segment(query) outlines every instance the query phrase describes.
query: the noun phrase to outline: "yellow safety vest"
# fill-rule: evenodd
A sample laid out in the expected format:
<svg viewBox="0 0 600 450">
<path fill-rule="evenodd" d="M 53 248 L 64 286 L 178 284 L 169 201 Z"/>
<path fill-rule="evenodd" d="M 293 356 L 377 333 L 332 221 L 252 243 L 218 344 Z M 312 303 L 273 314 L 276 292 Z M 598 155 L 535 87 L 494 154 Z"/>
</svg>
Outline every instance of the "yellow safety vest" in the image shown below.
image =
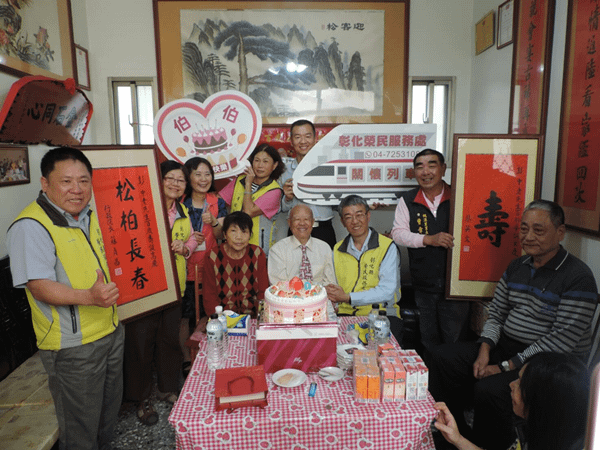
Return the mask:
<svg viewBox="0 0 600 450">
<path fill-rule="evenodd" d="M 191 227 L 188 210 L 186 206 L 180 203 L 174 203 L 179 217 L 177 217 L 173 225 L 172 232 L 172 240 L 181 240 L 185 245 L 191 234 Z M 176 267 L 181 293 L 182 296 L 184 294 L 187 275 L 187 261 L 183 255 L 175 254 L 175 259 Z"/>
<path fill-rule="evenodd" d="M 272 244 L 273 223 L 267 219 L 265 222 L 268 222 L 269 227 L 268 232 L 268 242 L 260 242 L 260 222 L 263 215 L 252 217 L 253 225 L 252 234 L 249 243 L 254 245 L 261 246 L 267 253 Z M 231 212 L 238 211 L 242 211 L 245 188 L 244 178 L 238 178 L 235 184 L 231 204 Z M 251 197 L 254 202 L 260 197 L 271 190 L 282 189 L 275 179 L 266 185 L 261 186 L 257 191 L 253 193 Z"/>
<path fill-rule="evenodd" d="M 102 236 L 96 216 L 90 210 L 90 240 L 80 228 L 58 225 L 53 221 L 37 202 L 33 202 L 25 208 L 13 223 L 26 218 L 38 221 L 49 233 L 54 243 L 56 254 L 65 271 L 71 287 L 75 289 L 89 289 L 97 280 L 96 269 L 101 268 L 104 274 L 105 282 L 111 282 Z M 38 347 L 43 350 L 58 350 L 62 348 L 61 335 L 69 333 L 81 335 L 80 345 L 96 341 L 113 332 L 118 324 L 117 308 L 115 304 L 110 308 L 82 305 L 55 306 L 36 300 L 27 288 L 26 292 L 32 311 L 32 319 Z M 51 310 L 51 320 L 47 315 L 47 310 Z M 64 321 L 65 315 L 70 313 L 70 318 Z M 62 313 L 57 309 L 61 308 Z"/>
<path fill-rule="evenodd" d="M 394 245 L 392 240 L 372 230 L 370 241 L 363 244 L 368 246 L 367 250 L 360 256 L 360 261 L 345 251 L 349 244 L 350 236 L 339 242 L 334 247 L 334 265 L 338 283 L 345 293 L 366 291 L 375 287 L 379 284 L 379 267 L 391 245 Z M 339 303 L 338 314 L 361 316 L 368 315 L 372 308 L 371 305 L 353 306 L 348 303 Z M 399 285 L 393 299 L 396 316 L 400 317 L 398 302 L 400 298 L 400 288 Z M 384 303 L 389 303 L 392 299 L 380 299 L 380 309 L 385 309 Z"/>
</svg>

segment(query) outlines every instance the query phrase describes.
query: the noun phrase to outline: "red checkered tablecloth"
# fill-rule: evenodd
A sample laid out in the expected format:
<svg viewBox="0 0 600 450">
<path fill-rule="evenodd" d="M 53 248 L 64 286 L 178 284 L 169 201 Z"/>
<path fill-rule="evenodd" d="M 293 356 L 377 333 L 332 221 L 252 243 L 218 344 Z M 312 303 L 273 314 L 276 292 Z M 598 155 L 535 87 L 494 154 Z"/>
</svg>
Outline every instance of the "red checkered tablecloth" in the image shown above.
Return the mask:
<svg viewBox="0 0 600 450">
<path fill-rule="evenodd" d="M 315 374 L 309 374 L 306 384 L 293 388 L 282 388 L 272 383 L 272 374 L 267 374 L 268 394 L 268 407 L 264 409 L 253 407 L 240 408 L 230 413 L 214 410 L 214 372 L 209 371 L 205 362 L 205 338 L 200 342 L 200 350 L 178 400 L 168 418 L 176 432 L 177 448 L 193 450 L 210 449 L 281 449 L 301 450 L 374 449 L 434 449 L 430 425 L 436 414 L 431 395 L 427 400 L 392 403 L 365 403 L 354 401 L 351 376 L 347 375 L 339 382 L 328 382 L 321 379 Z M 230 354 L 225 367 L 248 366 L 257 364 L 255 333 L 256 321 L 252 321 L 248 337 L 230 337 Z M 356 318 L 344 317 L 339 320 L 340 328 L 338 344 L 347 343 L 345 332 L 348 323 L 356 322 Z M 312 398 L 307 395 L 311 381 L 317 383 L 316 395 Z"/>
</svg>

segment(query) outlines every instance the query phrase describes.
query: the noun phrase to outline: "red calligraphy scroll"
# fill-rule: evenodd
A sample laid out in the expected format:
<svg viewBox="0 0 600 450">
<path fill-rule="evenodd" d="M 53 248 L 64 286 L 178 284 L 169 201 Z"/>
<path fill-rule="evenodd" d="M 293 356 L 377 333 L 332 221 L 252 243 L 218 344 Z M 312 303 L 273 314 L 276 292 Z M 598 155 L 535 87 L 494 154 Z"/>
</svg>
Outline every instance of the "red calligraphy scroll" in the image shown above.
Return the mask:
<svg viewBox="0 0 600 450">
<path fill-rule="evenodd" d="M 463 216 L 459 280 L 474 281 L 498 281 L 511 260 L 522 254 L 518 234 L 522 213 L 525 203 L 528 155 L 488 154 L 466 154 Z"/>
<path fill-rule="evenodd" d="M 160 244 L 153 198 L 147 166 L 120 168 L 102 168 L 94 170 L 93 191 L 100 225 L 106 249 L 107 258 L 112 280 L 117 284 L 120 294 L 118 306 L 168 289 Z"/>
<path fill-rule="evenodd" d="M 548 88 L 549 60 L 552 38 L 554 0 L 529 0 L 520 2 L 517 9 L 517 36 L 514 48 L 514 62 L 512 91 L 510 132 L 517 134 L 542 134 L 545 122 L 544 95 Z"/>
<path fill-rule="evenodd" d="M 563 133 L 566 133 L 566 144 L 561 151 L 566 151 L 566 163 L 564 178 L 562 205 L 580 210 L 595 211 L 598 203 L 598 184 L 600 161 L 600 130 L 597 125 L 600 115 L 600 86 L 596 52 L 600 50 L 599 17 L 598 3 L 593 2 L 574 2 L 572 12 L 574 32 L 572 38 L 576 44 L 572 47 L 571 62 L 572 66 L 569 102 L 565 116 L 569 122 L 563 124 Z"/>
</svg>

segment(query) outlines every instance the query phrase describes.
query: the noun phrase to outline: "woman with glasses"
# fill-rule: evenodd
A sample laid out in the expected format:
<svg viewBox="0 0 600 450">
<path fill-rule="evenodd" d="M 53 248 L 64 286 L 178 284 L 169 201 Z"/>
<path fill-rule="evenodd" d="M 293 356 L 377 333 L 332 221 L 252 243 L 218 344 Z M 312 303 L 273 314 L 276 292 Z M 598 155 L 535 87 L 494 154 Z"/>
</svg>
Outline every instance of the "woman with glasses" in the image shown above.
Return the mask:
<svg viewBox="0 0 600 450">
<path fill-rule="evenodd" d="M 217 239 L 222 239 L 222 231 L 223 219 L 227 214 L 226 204 L 224 200 L 218 197 L 214 184 L 214 171 L 209 161 L 200 157 L 194 157 L 185 162 L 185 166 L 189 173 L 190 181 L 185 191 L 185 199 L 183 203 L 188 210 L 193 229 L 193 235 L 198 245 L 187 261 L 187 277 L 185 293 L 182 300 L 182 317 L 179 337 L 184 356 L 182 371 L 185 377 L 189 373 L 191 366 L 190 349 L 183 344 L 189 337 L 191 332 L 196 326 L 196 321 L 215 311 L 204 311 L 201 297 L 199 304 L 199 317 L 196 317 L 195 302 L 195 287 L 196 273 L 198 276 L 199 292 L 202 292 L 202 270 L 205 254 L 212 248 L 217 245 Z"/>
<path fill-rule="evenodd" d="M 245 169 L 245 173 L 233 180 L 220 191 L 220 196 L 231 206 L 231 212 L 242 211 L 248 214 L 251 218 L 253 223 L 250 244 L 259 245 L 267 254 L 272 242 L 272 236 L 274 217 L 280 210 L 280 204 L 283 192 L 277 180 L 285 170 L 285 166 L 278 151 L 273 147 L 266 144 L 259 144 L 248 158 L 251 165 Z"/>
<path fill-rule="evenodd" d="M 158 399 L 173 404 L 177 401 L 179 389 L 179 377 L 182 364 L 182 352 L 179 340 L 179 333 L 181 317 L 181 303 L 177 302 L 174 306 L 146 316 L 126 324 L 124 371 L 125 400 L 137 402 L 137 417 L 145 425 L 155 425 L 158 421 L 158 414 L 154 408 L 150 399 L 153 378 L 152 369 L 154 364 L 157 376 Z M 162 185 L 168 217 L 172 232 L 171 250 L 175 255 L 175 263 L 181 293 L 185 290 L 187 258 L 193 253 L 197 245 L 186 207 L 178 202 L 187 186 L 188 172 L 184 166 L 174 161 L 166 161 L 161 164 Z"/>
</svg>

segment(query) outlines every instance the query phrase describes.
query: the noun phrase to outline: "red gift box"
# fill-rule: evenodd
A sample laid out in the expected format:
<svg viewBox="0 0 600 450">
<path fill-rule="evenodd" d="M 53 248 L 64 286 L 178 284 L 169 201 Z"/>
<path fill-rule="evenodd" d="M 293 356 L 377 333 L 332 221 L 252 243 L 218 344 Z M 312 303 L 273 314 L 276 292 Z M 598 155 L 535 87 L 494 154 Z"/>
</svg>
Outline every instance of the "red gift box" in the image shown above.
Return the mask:
<svg viewBox="0 0 600 450">
<path fill-rule="evenodd" d="M 256 337 L 258 357 L 258 363 L 263 365 L 266 373 L 272 373 L 285 368 L 291 368 L 300 370 L 304 372 L 315 372 L 324 367 L 336 366 L 336 345 L 338 333 L 338 322 L 321 322 L 319 323 L 293 324 L 267 323 L 258 323 L 256 331 Z"/>
<path fill-rule="evenodd" d="M 215 375 L 215 410 L 221 410 L 226 409 L 230 412 L 239 407 L 252 406 L 257 406 L 263 408 L 267 406 L 267 394 L 268 390 L 264 368 L 260 366 L 237 367 L 224 369 L 217 369 Z"/>
</svg>

